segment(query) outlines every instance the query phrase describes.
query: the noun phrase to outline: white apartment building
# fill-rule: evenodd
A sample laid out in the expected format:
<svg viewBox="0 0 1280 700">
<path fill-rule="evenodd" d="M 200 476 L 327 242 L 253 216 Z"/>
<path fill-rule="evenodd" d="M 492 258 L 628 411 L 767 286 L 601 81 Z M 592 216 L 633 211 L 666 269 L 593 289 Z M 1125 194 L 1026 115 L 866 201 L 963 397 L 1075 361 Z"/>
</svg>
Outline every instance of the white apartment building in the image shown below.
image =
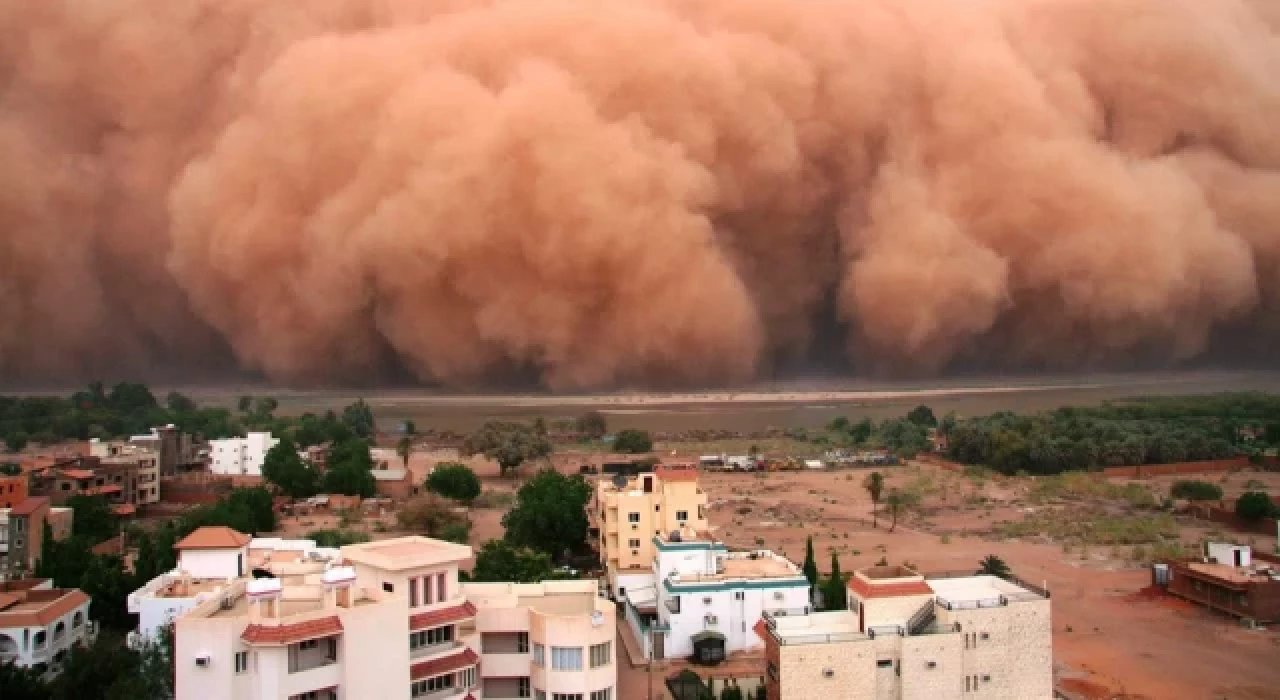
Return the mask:
<svg viewBox="0 0 1280 700">
<path fill-rule="evenodd" d="M 53 589 L 51 579 L 23 579 L 0 583 L 0 664 L 10 663 L 44 672 L 56 672 L 72 646 L 91 640 L 95 628 L 89 619 L 90 598 L 78 589 Z"/>
<path fill-rule="evenodd" d="M 724 544 L 708 539 L 694 539 L 694 533 L 686 531 L 685 537 L 678 532 L 651 538 L 654 550 L 653 573 L 655 584 L 647 588 L 631 587 L 626 592 L 626 619 L 648 658 L 681 658 L 695 655 L 707 662 L 722 660 L 729 653 L 762 648 L 764 642 L 754 629 L 764 613 L 803 614 L 809 612 L 809 584 L 800 569 L 786 558 L 766 550 L 730 552 Z"/>
<path fill-rule="evenodd" d="M 766 615 L 759 629 L 766 642 L 768 696 L 775 700 L 877 700 L 884 697 L 905 700 L 966 700 L 973 697 L 1006 700 L 1048 700 L 1053 697 L 1050 598 L 1034 587 L 990 576 L 968 576 L 926 579 L 907 567 L 877 566 L 855 572 L 849 583 L 849 609 L 803 615 Z"/>
<path fill-rule="evenodd" d="M 286 563 L 274 549 L 274 577 L 240 578 L 210 590 L 211 595 L 177 617 L 175 656 L 178 700 L 360 700 L 367 698 L 454 700 L 511 697 L 556 699 L 613 700 L 616 677 L 612 646 L 615 630 L 612 604 L 597 597 L 595 581 L 560 581 L 541 584 L 458 584 L 458 565 L 472 558 L 470 547 L 419 537 L 405 537 L 344 547 L 339 560 L 307 555 Z"/>
<path fill-rule="evenodd" d="M 210 471 L 215 474 L 238 476 L 261 476 L 261 471 L 267 452 L 278 443 L 279 439 L 266 432 L 249 432 L 245 438 L 232 438 L 209 440 L 210 458 Z"/>
</svg>

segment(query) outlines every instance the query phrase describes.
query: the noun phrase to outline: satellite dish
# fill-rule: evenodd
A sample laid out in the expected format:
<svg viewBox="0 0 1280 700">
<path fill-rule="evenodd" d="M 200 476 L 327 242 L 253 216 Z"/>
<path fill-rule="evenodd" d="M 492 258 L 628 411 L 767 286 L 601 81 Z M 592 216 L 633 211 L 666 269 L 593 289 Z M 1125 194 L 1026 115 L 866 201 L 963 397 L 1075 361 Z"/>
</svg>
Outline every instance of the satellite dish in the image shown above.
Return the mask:
<svg viewBox="0 0 1280 700">
<path fill-rule="evenodd" d="M 625 475 L 618 473 L 613 477 L 612 482 L 614 486 L 620 489 L 626 486 L 628 482 L 628 480 Z"/>
</svg>

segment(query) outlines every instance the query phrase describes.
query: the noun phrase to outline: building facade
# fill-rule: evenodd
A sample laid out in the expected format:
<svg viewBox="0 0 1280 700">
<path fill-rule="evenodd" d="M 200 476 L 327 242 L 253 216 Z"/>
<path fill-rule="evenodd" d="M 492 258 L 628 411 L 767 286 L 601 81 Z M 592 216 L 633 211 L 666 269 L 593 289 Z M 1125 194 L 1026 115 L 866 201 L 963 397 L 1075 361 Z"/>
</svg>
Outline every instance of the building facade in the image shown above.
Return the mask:
<svg viewBox="0 0 1280 700">
<path fill-rule="evenodd" d="M 458 565 L 472 558 L 470 547 L 419 537 L 406 537 L 343 547 L 340 552 L 295 557 L 286 562 L 279 549 L 260 569 L 269 569 L 271 576 L 242 577 L 208 586 L 201 601 L 176 616 L 175 659 L 178 699 L 224 700 L 355 700 L 365 698 L 426 698 L 440 700 L 520 697 L 613 700 L 616 677 L 613 643 L 615 632 L 613 605 L 598 597 L 595 581 L 559 581 L 540 584 L 458 584 Z"/>
<path fill-rule="evenodd" d="M 261 471 L 267 452 L 280 441 L 267 432 L 249 432 L 245 438 L 228 438 L 209 441 L 210 459 L 209 466 L 211 472 L 215 474 L 237 476 L 262 476 Z"/>
<path fill-rule="evenodd" d="M 849 581 L 849 609 L 803 615 L 766 615 L 757 629 L 765 641 L 768 697 L 774 700 L 875 700 L 894 697 L 904 700 L 964 700 L 968 698 L 995 698 L 1003 700 L 1048 700 L 1053 697 L 1050 601 L 1046 593 L 1029 586 L 990 576 L 927 579 L 904 567 L 884 566 L 858 570 Z"/>
<path fill-rule="evenodd" d="M 56 672 L 72 646 L 90 641 L 95 629 L 89 619 L 90 598 L 78 589 L 54 589 L 48 579 L 22 579 L 0 583 L 0 664 L 10 663 L 44 672 Z"/>
<path fill-rule="evenodd" d="M 1218 543 L 1205 543 L 1204 556 L 1198 560 L 1173 560 L 1164 562 L 1168 573 L 1165 589 L 1169 593 L 1212 610 L 1255 623 L 1269 623 L 1280 622 L 1280 564 L 1255 558 L 1251 548 L 1247 546 Z"/>
<path fill-rule="evenodd" d="M 136 436 L 128 442 L 91 439 L 89 445 L 90 456 L 98 460 L 99 469 L 110 475 L 114 482 L 131 491 L 123 500 L 125 504 L 137 507 L 158 503 L 161 499 L 160 489 L 161 459 L 159 451 L 150 445 L 160 445 L 160 438 L 143 440 L 141 444 L 132 441 L 148 436 Z M 120 472 L 121 481 L 114 481 L 116 472 Z M 131 482 L 126 483 L 123 479 L 131 477 Z M 129 467 L 133 467 L 131 475 Z"/>
<path fill-rule="evenodd" d="M 651 473 L 641 473 L 629 478 L 621 476 L 599 478 L 589 510 L 593 531 L 596 536 L 601 560 L 605 567 L 609 595 L 619 601 L 624 599 L 629 588 L 653 586 L 654 580 L 654 563 L 656 555 L 653 538 L 679 531 L 706 532 L 708 527 L 706 516 L 707 496 L 699 486 L 697 469 L 688 465 L 659 467 Z"/>
<path fill-rule="evenodd" d="M 43 498 L 33 498 L 29 503 L 25 501 L 12 508 L 0 508 L 0 580 L 8 576 L 21 577 L 32 570 L 43 546 L 44 525 L 48 524 L 54 540 L 61 541 L 71 534 L 73 519 L 72 508 L 47 506 L 48 500 Z M 15 554 L 13 571 L 11 573 L 9 560 L 11 544 L 16 544 L 20 550 Z M 32 545 L 29 540 L 34 531 L 37 541 Z M 10 518 L 16 508 L 18 516 Z M 16 543 L 11 541 L 16 537 Z"/>
<path fill-rule="evenodd" d="M 12 475 L 0 474 L 0 508 L 11 508 L 24 500 L 29 496 L 28 477 L 24 471 Z"/>
</svg>

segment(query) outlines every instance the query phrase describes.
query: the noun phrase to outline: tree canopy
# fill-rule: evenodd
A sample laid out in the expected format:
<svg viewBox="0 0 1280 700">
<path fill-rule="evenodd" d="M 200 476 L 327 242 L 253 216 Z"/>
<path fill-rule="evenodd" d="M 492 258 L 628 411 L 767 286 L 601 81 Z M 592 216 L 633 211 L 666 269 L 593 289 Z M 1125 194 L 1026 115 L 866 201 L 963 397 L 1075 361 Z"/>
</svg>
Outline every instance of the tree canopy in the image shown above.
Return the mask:
<svg viewBox="0 0 1280 700">
<path fill-rule="evenodd" d="M 806 553 L 802 569 L 806 578 L 809 582 L 811 589 L 815 590 L 819 583 L 819 573 L 817 568 L 814 548 L 812 536 L 806 537 Z"/>
<path fill-rule="evenodd" d="M 585 437 L 592 439 L 601 439 L 607 432 L 607 422 L 605 417 L 600 411 L 588 411 L 578 418 L 575 423 L 576 429 Z"/>
<path fill-rule="evenodd" d="M 846 580 L 841 571 L 837 552 L 833 550 L 831 554 L 831 572 L 823 586 L 823 607 L 828 610 L 842 610 L 847 608 L 847 597 Z"/>
<path fill-rule="evenodd" d="M 1179 480 L 1174 483 L 1171 489 L 1171 494 L 1173 498 L 1183 499 L 1191 501 L 1212 501 L 1221 500 L 1224 494 L 1220 486 L 1209 482 L 1197 480 Z"/>
<path fill-rule="evenodd" d="M 350 438 L 332 445 L 328 457 L 322 483 L 325 492 L 333 494 L 356 495 L 366 498 L 372 497 L 376 492 L 376 481 L 372 473 L 373 463 L 369 443 L 360 438 Z"/>
<path fill-rule="evenodd" d="M 454 505 L 434 493 L 411 499 L 397 511 L 397 519 L 401 528 L 422 533 L 430 537 L 461 543 L 467 542 L 471 526 L 470 521 L 455 509 Z"/>
<path fill-rule="evenodd" d="M 311 497 L 316 494 L 320 478 L 319 473 L 310 465 L 306 463 L 299 457 L 296 446 L 290 438 L 284 437 L 266 453 L 262 467 L 262 475 L 265 480 L 277 486 L 281 492 L 294 499 Z"/>
<path fill-rule="evenodd" d="M 911 410 L 906 416 L 907 420 L 919 426 L 929 428 L 938 426 L 938 421 L 930 407 L 923 405 L 919 405 Z"/>
<path fill-rule="evenodd" d="M 529 424 L 491 421 L 487 422 L 464 440 L 463 451 L 466 455 L 481 454 L 497 462 L 502 474 L 516 469 L 525 462 L 548 457 L 554 449 L 544 433 Z"/>
<path fill-rule="evenodd" d="M 551 558 L 546 552 L 524 547 L 518 547 L 503 539 L 493 539 L 485 543 L 476 555 L 476 561 L 472 573 L 472 580 L 478 582 L 500 582 L 537 583 L 552 577 L 553 567 Z"/>
<path fill-rule="evenodd" d="M 989 575 L 1004 579 L 1009 579 L 1012 575 L 1012 571 L 1005 561 L 997 555 L 991 554 L 980 561 L 979 569 L 975 572 L 980 575 Z"/>
<path fill-rule="evenodd" d="M 363 438 L 370 438 L 376 433 L 376 424 L 370 407 L 361 398 L 354 403 L 347 406 L 343 409 L 341 420 L 343 424 L 347 426 L 356 437 Z"/>
<path fill-rule="evenodd" d="M 638 454 L 650 452 L 653 447 L 653 442 L 648 432 L 634 429 L 628 429 L 617 432 L 614 442 L 614 449 L 620 453 Z"/>
<path fill-rule="evenodd" d="M 1235 507 L 1235 514 L 1245 520 L 1253 521 L 1266 517 L 1271 517 L 1277 515 L 1277 508 L 1267 493 L 1258 491 L 1250 491 L 1242 494 L 1237 500 Z"/>
<path fill-rule="evenodd" d="M 479 496 L 481 492 L 481 482 L 472 469 L 464 464 L 454 462 L 450 463 L 442 463 L 436 466 L 426 480 L 426 488 L 432 492 L 453 500 L 462 502 L 469 503 Z"/>
<path fill-rule="evenodd" d="M 557 559 L 569 552 L 579 551 L 585 546 L 588 526 L 585 507 L 590 498 L 590 486 L 580 475 L 566 476 L 547 468 L 539 472 L 518 490 L 513 508 L 504 515 L 502 522 L 506 532 L 506 539 L 514 545 L 542 551 Z"/>
<path fill-rule="evenodd" d="M 95 544 L 115 536 L 118 531 L 118 521 L 107 501 L 101 496 L 78 494 L 67 499 L 65 505 L 73 509 L 72 534 L 89 538 Z"/>
</svg>

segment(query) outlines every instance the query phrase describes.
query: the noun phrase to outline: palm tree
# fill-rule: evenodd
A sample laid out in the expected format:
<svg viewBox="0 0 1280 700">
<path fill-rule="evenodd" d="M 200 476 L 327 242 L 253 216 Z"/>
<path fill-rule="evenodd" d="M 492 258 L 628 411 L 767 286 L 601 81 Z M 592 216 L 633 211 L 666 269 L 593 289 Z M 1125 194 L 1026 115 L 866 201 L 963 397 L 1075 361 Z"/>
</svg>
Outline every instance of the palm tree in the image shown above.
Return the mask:
<svg viewBox="0 0 1280 700">
<path fill-rule="evenodd" d="M 397 444 L 396 451 L 398 455 L 402 458 L 405 467 L 407 467 L 411 451 L 412 443 L 411 439 L 407 436 L 401 438 Z"/>
<path fill-rule="evenodd" d="M 873 502 L 873 528 L 878 527 L 877 518 L 877 512 L 878 506 L 884 487 L 884 477 L 879 471 L 872 471 L 865 479 L 862 486 L 867 490 Z"/>
<path fill-rule="evenodd" d="M 1012 573 L 1008 565 L 1003 559 L 996 555 L 992 554 L 984 558 L 980 563 L 980 567 L 975 574 L 982 575 L 989 575 L 1004 579 L 1011 577 Z"/>
</svg>

